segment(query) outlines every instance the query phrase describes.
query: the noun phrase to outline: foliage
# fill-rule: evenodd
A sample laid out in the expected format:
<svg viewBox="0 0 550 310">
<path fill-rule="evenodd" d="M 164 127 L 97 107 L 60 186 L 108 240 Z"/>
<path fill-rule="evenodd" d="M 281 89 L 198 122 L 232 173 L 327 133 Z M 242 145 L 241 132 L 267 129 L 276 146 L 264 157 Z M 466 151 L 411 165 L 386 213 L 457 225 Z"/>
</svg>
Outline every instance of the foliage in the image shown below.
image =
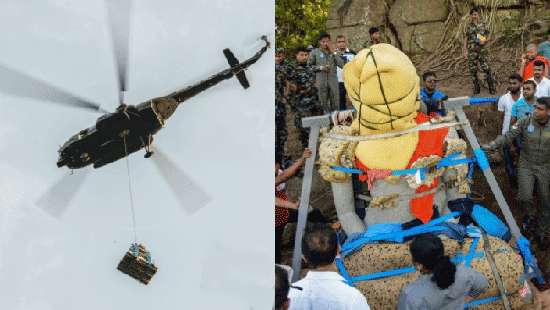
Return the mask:
<svg viewBox="0 0 550 310">
<path fill-rule="evenodd" d="M 300 46 L 306 46 L 310 44 L 315 45 L 317 42 L 317 38 L 321 32 L 325 31 L 325 26 L 329 11 L 331 0 L 276 0 L 275 8 L 276 24 L 276 47 L 284 47 L 287 51 L 292 50 Z"/>
</svg>

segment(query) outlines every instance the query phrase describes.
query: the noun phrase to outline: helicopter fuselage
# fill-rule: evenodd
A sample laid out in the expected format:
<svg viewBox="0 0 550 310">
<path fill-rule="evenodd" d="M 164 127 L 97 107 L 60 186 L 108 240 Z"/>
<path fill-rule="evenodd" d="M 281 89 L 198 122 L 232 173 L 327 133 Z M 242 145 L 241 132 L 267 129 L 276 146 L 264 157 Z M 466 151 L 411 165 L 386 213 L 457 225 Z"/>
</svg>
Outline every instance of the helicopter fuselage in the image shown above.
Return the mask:
<svg viewBox="0 0 550 310">
<path fill-rule="evenodd" d="M 135 106 L 121 104 L 115 113 L 108 113 L 98 118 L 95 126 L 85 129 L 74 135 L 60 147 L 59 152 L 58 167 L 66 166 L 71 169 L 77 169 L 92 165 L 95 169 L 113 162 L 139 150 L 145 148 L 147 152 L 145 157 L 152 156 L 149 147 L 155 134 L 163 127 L 165 122 L 174 112 L 181 103 L 225 80 L 236 77 L 243 88 L 249 88 L 249 83 L 243 71 L 256 62 L 267 50 L 270 44 L 266 36 L 261 36 L 265 44 L 254 56 L 240 63 L 229 49 L 224 49 L 223 53 L 231 67 L 195 84 L 164 97 L 159 97 Z"/>
<path fill-rule="evenodd" d="M 177 106 L 176 102 L 166 97 L 151 100 L 135 106 L 131 105 L 119 107 L 116 112 L 106 114 L 98 118 L 95 125 L 81 131 L 73 136 L 61 146 L 57 163 L 58 167 L 66 166 L 71 169 L 77 169 L 92 165 L 95 169 L 113 162 L 150 145 L 155 134 L 163 127 L 165 121 L 173 112 Z M 166 104 L 167 100 L 171 106 L 172 111 L 166 118 L 158 112 L 159 104 Z"/>
</svg>

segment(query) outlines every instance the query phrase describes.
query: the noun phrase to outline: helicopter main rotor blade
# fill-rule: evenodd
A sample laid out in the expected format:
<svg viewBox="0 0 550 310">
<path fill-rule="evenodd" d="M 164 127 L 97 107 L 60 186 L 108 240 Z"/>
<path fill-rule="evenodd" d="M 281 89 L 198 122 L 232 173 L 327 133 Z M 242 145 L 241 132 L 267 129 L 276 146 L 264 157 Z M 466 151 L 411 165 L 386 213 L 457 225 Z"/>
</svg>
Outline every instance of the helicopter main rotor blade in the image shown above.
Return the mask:
<svg viewBox="0 0 550 310">
<path fill-rule="evenodd" d="M 72 174 L 69 172 L 65 175 L 46 192 L 37 200 L 36 204 L 46 212 L 56 218 L 61 218 L 67 210 L 70 203 L 76 195 L 81 186 L 91 169 L 87 168 L 80 170 L 76 170 Z"/>
<path fill-rule="evenodd" d="M 130 20 L 132 5 L 132 0 L 115 0 L 117 1 L 106 0 L 108 18 L 112 40 L 114 58 L 116 66 L 118 83 L 119 97 L 121 104 L 123 99 L 122 92 L 127 91 L 128 52 L 129 46 Z"/>
<path fill-rule="evenodd" d="M 166 181 L 175 196 L 182 207 L 189 213 L 194 213 L 209 203 L 213 199 L 203 189 L 189 178 L 179 166 L 175 163 L 161 151 L 157 148 L 155 148 L 155 152 L 151 158 L 155 164 L 162 176 Z"/>
<path fill-rule="evenodd" d="M 45 100 L 51 103 L 68 106 L 76 107 L 103 113 L 108 111 L 103 110 L 100 105 L 83 99 L 48 83 L 21 72 L 2 65 L 0 65 L 0 91 L 6 94 L 14 96 L 33 99 L 41 101 Z"/>
</svg>

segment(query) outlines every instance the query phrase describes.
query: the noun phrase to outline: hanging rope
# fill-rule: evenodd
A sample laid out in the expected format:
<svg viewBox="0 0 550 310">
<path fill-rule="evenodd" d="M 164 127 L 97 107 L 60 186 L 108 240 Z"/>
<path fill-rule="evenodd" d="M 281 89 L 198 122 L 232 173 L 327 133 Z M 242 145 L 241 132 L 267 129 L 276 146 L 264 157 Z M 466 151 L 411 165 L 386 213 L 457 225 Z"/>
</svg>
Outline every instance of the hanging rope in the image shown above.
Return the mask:
<svg viewBox="0 0 550 310">
<path fill-rule="evenodd" d="M 132 223 L 134 235 L 134 243 L 137 243 L 137 239 L 136 220 L 134 202 L 133 198 L 133 194 L 131 178 L 129 161 L 127 149 L 126 138 L 126 134 L 123 135 L 123 136 L 125 155 L 126 165 L 127 169 L 128 183 L 128 187 L 130 199 L 130 205 L 132 217 Z"/>
</svg>

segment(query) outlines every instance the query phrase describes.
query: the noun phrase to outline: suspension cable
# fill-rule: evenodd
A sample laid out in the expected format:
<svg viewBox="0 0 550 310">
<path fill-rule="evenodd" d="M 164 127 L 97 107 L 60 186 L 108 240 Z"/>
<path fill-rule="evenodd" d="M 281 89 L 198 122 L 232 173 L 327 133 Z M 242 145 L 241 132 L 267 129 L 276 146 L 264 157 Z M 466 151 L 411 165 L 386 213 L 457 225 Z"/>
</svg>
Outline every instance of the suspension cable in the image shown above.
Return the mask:
<svg viewBox="0 0 550 310">
<path fill-rule="evenodd" d="M 134 236 L 134 243 L 137 243 L 137 235 L 136 222 L 135 209 L 133 195 L 132 182 L 131 178 L 129 161 L 127 149 L 126 138 L 126 134 L 124 134 L 123 137 L 125 154 L 125 158 L 127 170 L 128 182 L 128 187 L 130 199 L 130 207 L 132 218 L 132 224 Z"/>
</svg>

